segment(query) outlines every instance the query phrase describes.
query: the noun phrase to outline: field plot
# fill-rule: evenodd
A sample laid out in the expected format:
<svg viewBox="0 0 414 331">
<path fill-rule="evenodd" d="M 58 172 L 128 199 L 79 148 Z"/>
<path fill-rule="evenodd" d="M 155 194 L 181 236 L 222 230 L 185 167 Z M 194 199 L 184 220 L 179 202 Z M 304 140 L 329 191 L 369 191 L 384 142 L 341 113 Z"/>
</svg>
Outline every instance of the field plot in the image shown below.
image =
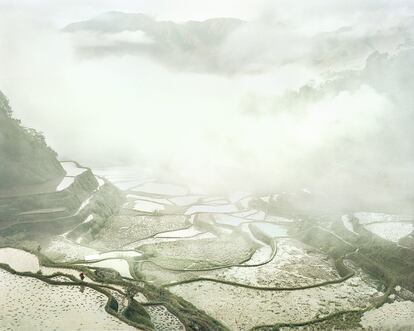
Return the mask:
<svg viewBox="0 0 414 331">
<path fill-rule="evenodd" d="M 239 210 L 235 205 L 227 204 L 218 204 L 210 203 L 212 204 L 193 205 L 187 209 L 185 213 L 186 215 L 190 215 L 198 213 L 234 213 L 239 211 Z"/>
<path fill-rule="evenodd" d="M 171 198 L 169 198 L 169 202 L 170 201 L 176 205 L 181 206 L 188 206 L 201 202 L 202 196 L 196 195 L 188 195 L 184 196 L 180 196 Z"/>
<path fill-rule="evenodd" d="M 173 236 L 169 237 L 170 233 L 174 234 L 176 232 L 174 231 L 170 232 L 165 232 L 161 234 L 156 236 L 145 239 L 139 241 L 135 241 L 131 244 L 124 246 L 123 249 L 135 249 L 138 251 L 142 248 L 140 246 L 157 244 L 163 242 L 170 242 L 179 240 L 182 241 L 190 240 L 213 239 L 217 237 L 217 236 L 209 232 L 205 232 L 187 237 L 177 237 Z"/>
<path fill-rule="evenodd" d="M 188 240 L 179 240 L 157 243 L 150 245 L 146 245 L 140 246 L 140 250 L 147 256 L 150 256 L 152 261 L 166 268 L 181 269 L 188 269 L 186 270 L 230 265 L 242 262 L 250 257 L 253 253 L 256 247 L 250 240 L 243 236 L 234 234 L 229 236 L 212 239 Z"/>
<path fill-rule="evenodd" d="M 77 330 L 83 331 L 98 330 L 118 331 L 125 330 L 137 330 L 123 323 L 116 318 L 108 314 L 104 309 L 107 300 L 106 296 L 89 288 L 85 288 L 82 294 L 76 286 L 56 286 L 47 284 L 37 279 L 13 275 L 0 269 L 0 276 L 2 280 L 0 284 L 0 317 L 2 330 L 66 330 L 70 331 Z"/>
<path fill-rule="evenodd" d="M 386 223 L 376 223 L 370 224 L 365 226 L 365 228 L 373 233 L 386 240 L 394 242 L 398 242 L 402 238 L 408 235 L 414 231 L 414 227 L 413 223 L 388 222 Z"/>
<path fill-rule="evenodd" d="M 154 214 L 179 214 L 184 212 L 186 207 L 181 206 L 177 205 L 171 201 L 168 196 L 158 195 L 156 199 L 152 196 L 129 194 L 127 196 L 128 202 L 123 205 L 123 208 L 136 211 L 136 212 Z"/>
<path fill-rule="evenodd" d="M 80 271 L 68 268 L 59 268 L 40 266 L 38 258 L 33 254 L 27 252 L 23 250 L 12 248 L 0 248 L 0 263 L 8 264 L 11 268 L 19 272 L 30 272 L 35 273 L 39 271 L 44 275 L 51 275 L 59 272 L 63 273 L 67 275 L 71 275 L 78 278 Z M 93 282 L 93 281 L 86 277 L 86 281 Z M 65 279 L 65 281 L 72 281 L 69 279 Z"/>
<path fill-rule="evenodd" d="M 137 211 L 152 213 L 163 211 L 165 209 L 165 205 L 163 204 L 151 201 L 138 199 L 134 201 L 133 209 Z"/>
<path fill-rule="evenodd" d="M 200 282 L 178 285 L 170 288 L 171 291 L 189 301 L 215 318 L 221 321 L 232 330 L 246 330 L 259 325 L 270 325 L 283 322 L 288 323 L 306 322 L 316 318 L 326 316 L 338 312 L 353 309 L 362 309 L 368 306 L 373 299 L 381 293 L 358 277 L 356 277 L 341 283 L 313 288 L 291 291 L 266 291 L 244 288 L 236 286 L 209 282 Z"/>
<path fill-rule="evenodd" d="M 40 269 L 43 275 L 51 275 L 59 272 L 64 274 L 73 276 L 79 279 L 79 277 L 80 271 L 73 269 L 69 268 L 49 267 L 42 266 L 41 269 Z M 85 281 L 94 283 L 96 283 L 86 276 L 85 279 Z"/>
<path fill-rule="evenodd" d="M 154 182 L 143 181 L 137 185 L 130 186 L 121 213 L 110 218 L 98 229 L 91 242 L 81 245 L 63 235 L 54 237 L 40 251 L 56 262 L 73 262 L 66 266 L 50 267 L 40 266 L 36 255 L 10 248 L 0 249 L 0 261 L 20 271 L 40 271 L 46 277 L 58 272 L 79 278 L 77 267 L 111 268 L 124 277 L 124 282 L 107 289 L 119 303 L 118 312 L 124 312 L 128 303 L 125 291 L 129 291 L 134 277 L 147 287 L 134 296 L 137 301 L 143 303 L 157 331 L 184 331 L 186 318 L 178 313 L 182 322 L 166 308 L 183 309 L 181 298 L 174 298 L 164 305 L 164 299 L 172 294 L 179 296 L 232 330 L 248 330 L 257 326 L 268 326 L 280 323 L 305 323 L 323 318 L 328 318 L 313 325 L 316 329 L 336 325 L 358 326 L 361 315 L 364 328 L 379 328 L 383 325 L 394 327 L 384 316 L 395 315 L 401 326 L 413 325 L 413 302 L 395 302 L 364 313 L 384 293 L 384 284 L 370 276 L 344 255 L 344 265 L 355 272 L 353 276 L 345 280 L 341 278 L 330 255 L 293 238 L 296 220 L 270 215 L 262 210 L 252 209 L 253 195 L 243 196 L 240 200 L 217 196 L 191 195 L 185 187 Z M 29 322 L 36 329 L 80 330 L 128 330 L 132 329 L 104 311 L 107 297 L 87 287 L 81 293 L 78 286 L 51 286 L 36 279 L 20 277 L 8 274 L 0 284 L 1 293 L 18 292 L 12 299 L 12 305 L 21 305 L 19 312 L 27 310 L 28 314 L 22 318 L 14 313 L 0 297 L 0 317 L 8 329 L 29 329 Z M 357 213 L 361 225 L 379 236 L 395 242 L 413 231 L 413 224 L 408 217 L 375 213 Z M 358 227 L 347 218 L 341 218 L 345 227 L 357 235 Z M 84 282 L 103 286 L 98 276 L 95 281 L 87 277 Z M 70 278 L 59 275 L 52 278 L 58 281 L 71 282 Z M 261 197 L 263 203 L 272 200 L 271 196 Z M 116 273 L 108 273 L 118 280 L 122 281 Z M 76 325 L 68 321 L 75 318 L 79 321 Z M 125 178 L 125 183 L 132 184 L 131 178 Z M 25 293 L 31 300 L 23 300 Z M 331 319 L 331 314 L 342 313 Z M 335 233 L 330 233 L 340 239 Z"/>
<path fill-rule="evenodd" d="M 118 272 L 122 277 L 133 278 L 130 272 L 129 265 L 127 261 L 123 259 L 107 259 L 102 261 L 84 264 L 79 264 L 89 267 L 109 268 L 114 270 Z"/>
<path fill-rule="evenodd" d="M 307 248 L 302 244 L 294 240 L 288 239 L 278 240 L 276 256 L 269 263 L 256 267 L 235 267 L 210 273 L 209 277 L 253 286 L 270 287 L 297 287 L 315 284 L 339 278 L 339 277 L 332 263 L 325 256 Z M 250 261 L 245 265 L 254 263 Z"/>
<path fill-rule="evenodd" d="M 156 235 L 156 238 L 190 238 L 200 234 L 203 233 L 203 232 L 193 227 L 190 228 L 181 230 L 180 230 L 162 233 Z"/>
<path fill-rule="evenodd" d="M 119 251 L 113 251 L 85 256 L 85 260 L 89 261 L 105 259 L 112 259 L 121 258 L 125 259 L 137 257 L 142 255 L 142 254 L 136 251 L 130 250 L 123 250 Z"/>
<path fill-rule="evenodd" d="M 400 239 L 414 233 L 414 220 L 413 216 L 409 215 L 386 214 L 380 213 L 359 212 L 354 214 L 358 223 L 364 227 L 365 229 L 382 238 L 388 241 L 398 243 Z M 344 224 L 350 231 L 354 232 L 352 225 L 346 217 L 343 217 Z"/>
<path fill-rule="evenodd" d="M 75 162 L 71 161 L 62 161 L 61 164 L 64 169 L 66 173 L 66 176 L 77 176 L 81 174 L 87 170 L 87 169 L 83 167 L 79 167 Z"/>
<path fill-rule="evenodd" d="M 144 200 L 152 202 L 163 205 L 174 205 L 174 204 L 170 199 L 166 198 L 156 198 L 148 196 L 143 195 L 127 194 L 126 198 L 127 196 L 128 201 Z"/>
<path fill-rule="evenodd" d="M 244 275 L 250 271 L 243 269 L 245 268 L 234 267 L 230 267 L 217 270 L 205 271 L 190 271 L 182 272 L 178 271 L 166 270 L 156 265 L 148 263 L 144 263 L 142 266 L 142 272 L 148 280 L 151 280 L 160 285 L 164 285 L 175 282 L 197 279 L 201 277 L 206 277 L 214 279 L 222 279 L 235 280 L 226 276 L 232 274 L 234 270 L 239 270 L 240 274 L 238 276 L 237 280 L 241 282 L 245 279 Z M 266 262 L 272 255 L 272 249 L 267 246 L 262 246 L 257 249 L 248 262 L 242 264 L 248 266 L 251 265 Z"/>
<path fill-rule="evenodd" d="M 22 250 L 13 248 L 0 248 L 0 263 L 8 264 L 12 268 L 17 271 L 21 272 L 25 272 L 27 271 L 32 272 L 36 272 L 40 269 L 39 262 L 37 256 Z"/>
<path fill-rule="evenodd" d="M 154 325 L 156 331 L 186 331 L 184 326 L 177 317 L 172 314 L 167 310 L 165 306 L 161 305 L 149 305 L 144 307 L 146 311 L 147 311 L 151 318 L 151 320 Z"/>
<path fill-rule="evenodd" d="M 61 162 L 61 164 L 64 169 L 66 173 L 66 175 L 59 184 L 56 188 L 56 191 L 61 191 L 67 188 L 71 185 L 72 185 L 76 176 L 78 176 L 87 170 L 86 168 L 78 167 L 78 166 L 75 162 L 69 161 L 67 162 Z"/>
<path fill-rule="evenodd" d="M 53 238 L 49 244 L 42 252 L 49 257 L 56 261 L 63 262 L 69 262 L 75 260 L 84 260 L 85 256 L 97 254 L 97 250 L 78 244 L 68 239 L 63 236 L 58 236 Z"/>
<path fill-rule="evenodd" d="M 288 236 L 288 231 L 286 227 L 282 225 L 274 224 L 273 224 L 269 222 L 252 222 L 250 225 L 255 227 L 268 236 L 273 238 L 280 237 L 284 237 Z"/>
<path fill-rule="evenodd" d="M 134 167 L 118 167 L 98 168 L 94 168 L 93 171 L 100 176 L 104 177 L 112 183 L 118 187 L 123 190 L 131 189 L 131 188 L 144 183 L 149 180 L 150 174 L 146 169 Z"/>
<path fill-rule="evenodd" d="M 343 224 L 346 229 L 350 232 L 356 235 L 360 235 L 358 233 L 354 231 L 354 228 L 349 216 L 347 215 L 343 215 L 341 218 Z"/>
<path fill-rule="evenodd" d="M 263 287 L 299 287 L 311 285 L 333 280 L 340 278 L 332 262 L 323 255 L 293 239 L 282 239 L 278 242 L 276 255 L 269 261 L 272 256 L 272 249 L 268 246 L 263 246 L 256 250 L 251 259 L 239 267 L 235 266 L 216 270 L 206 271 L 198 271 L 181 273 L 176 271 L 168 271 L 151 264 L 144 264 L 142 267 L 142 272 L 151 279 L 161 284 L 166 284 L 179 281 L 201 278 L 206 278 L 232 282 L 245 285 Z"/>
<path fill-rule="evenodd" d="M 214 214 L 214 219 L 217 225 L 227 225 L 236 227 L 245 222 L 247 222 L 247 220 L 241 217 L 238 217 L 231 214 Z"/>
<path fill-rule="evenodd" d="M 138 192 L 142 192 L 148 194 L 160 195 L 173 196 L 184 196 L 189 194 L 189 190 L 186 187 L 174 184 L 164 183 L 152 182 L 148 182 L 141 185 L 136 186 L 131 190 Z"/>
<path fill-rule="evenodd" d="M 361 319 L 361 323 L 364 328 L 371 328 L 375 330 L 384 329 L 394 329 L 399 330 L 405 328 L 408 330 L 412 330 L 414 327 L 414 302 L 410 301 L 399 301 L 401 302 L 386 303 L 381 307 L 377 309 L 372 310 L 365 312 Z"/>
<path fill-rule="evenodd" d="M 93 242 L 90 243 L 91 246 L 107 250 L 110 249 L 119 249 L 127 245 L 148 237 L 152 236 L 158 233 L 166 231 L 177 230 L 187 227 L 187 217 L 182 215 L 166 215 L 162 216 L 148 215 L 131 216 L 127 215 L 119 215 L 121 216 L 114 217 L 99 233 Z"/>
<path fill-rule="evenodd" d="M 385 214 L 383 213 L 363 212 L 359 212 L 354 214 L 354 216 L 358 218 L 359 223 L 364 225 L 372 223 L 385 222 L 393 222 L 410 221 L 414 221 L 413 217 L 410 215 Z"/>
</svg>

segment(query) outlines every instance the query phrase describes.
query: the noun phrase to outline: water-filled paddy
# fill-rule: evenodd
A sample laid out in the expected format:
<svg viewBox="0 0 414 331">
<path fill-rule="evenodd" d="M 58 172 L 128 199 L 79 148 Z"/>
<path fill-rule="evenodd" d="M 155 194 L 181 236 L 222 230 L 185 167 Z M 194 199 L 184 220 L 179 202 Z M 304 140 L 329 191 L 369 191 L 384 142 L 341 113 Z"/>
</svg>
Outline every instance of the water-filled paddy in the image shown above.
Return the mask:
<svg viewBox="0 0 414 331">
<path fill-rule="evenodd" d="M 150 172 L 145 169 L 134 167 L 110 167 L 106 168 L 94 168 L 93 170 L 96 174 L 105 178 L 112 183 L 118 187 L 123 190 L 127 190 L 144 183 L 148 181 L 150 176 L 151 176 Z"/>
<path fill-rule="evenodd" d="M 232 226 L 236 226 L 241 225 L 239 224 L 249 221 L 241 217 L 234 216 L 230 214 L 215 214 L 214 217 L 216 223 L 219 224 L 223 224 Z"/>
<path fill-rule="evenodd" d="M 187 217 L 183 215 L 139 215 L 135 216 L 125 215 L 119 215 L 107 222 L 96 237 L 90 244 L 93 247 L 97 247 L 102 250 L 115 249 L 134 248 L 138 246 L 140 240 L 156 235 L 158 233 L 166 231 L 179 230 L 188 227 Z"/>
<path fill-rule="evenodd" d="M 284 237 L 288 235 L 288 231 L 286 227 L 282 225 L 268 223 L 262 222 L 252 222 L 254 223 L 250 223 L 255 226 L 262 231 L 262 232 L 271 237 Z"/>
<path fill-rule="evenodd" d="M 29 272 L 37 272 L 39 269 L 39 262 L 37 256 L 22 250 L 13 248 L 0 248 L 0 263 L 8 264 L 12 268 L 17 271 L 22 272 L 28 271 Z"/>
<path fill-rule="evenodd" d="M 381 295 L 378 284 L 360 272 L 350 279 L 343 281 L 328 256 L 288 236 L 288 229 L 295 229 L 296 220 L 273 215 L 267 215 L 267 211 L 251 209 L 254 195 L 242 194 L 228 198 L 220 196 L 187 195 L 189 191 L 183 186 L 144 181 L 132 186 L 132 178 L 124 178 L 130 189 L 124 207 L 119 214 L 107 220 L 86 246 L 77 244 L 64 235 L 55 237 L 40 251 L 54 260 L 62 262 L 76 261 L 76 265 L 91 268 L 110 268 L 127 278 L 140 277 L 156 286 L 162 286 L 192 303 L 233 330 L 247 330 L 257 325 L 284 322 L 304 322 L 348 309 L 360 310 L 368 306 L 372 299 Z M 365 227 L 374 233 L 387 236 L 388 240 L 399 238 L 411 229 L 412 224 L 399 216 L 363 212 L 360 216 Z M 184 330 L 183 324 L 163 306 L 150 304 L 145 306 L 157 330 Z M 39 269 L 37 257 L 25 252 L 6 252 L 12 267 L 35 272 Z M 60 267 L 43 267 L 39 268 L 44 276 L 59 272 L 79 278 L 79 270 Z M 124 295 L 109 289 L 120 304 L 119 309 L 124 309 L 127 302 Z M 139 302 L 149 303 L 143 293 L 137 293 L 134 298 Z M 83 223 L 92 221 L 92 213 L 83 213 Z M 83 200 L 80 210 L 88 205 L 94 194 Z M 397 231 L 385 228 L 390 223 L 401 225 Z M 121 285 L 112 285 L 123 291 L 128 289 L 128 283 Z M 105 298 L 92 302 L 101 309 Z M 262 204 L 271 201 L 271 196 L 261 196 Z M 56 275 L 55 280 L 69 282 L 69 278 Z M 86 313 L 85 327 L 91 329 L 88 321 L 91 317 Z M 323 230 L 339 238 L 332 228 Z M 86 277 L 86 283 L 103 284 Z M 66 290 L 72 287 L 66 287 L 61 291 L 66 301 Z M 114 330 L 118 330 L 117 325 L 107 324 Z M 6 259 L 0 250 L 0 262 Z M 349 228 L 352 224 L 344 222 L 344 226 Z M 176 284 L 181 281 L 189 281 L 184 284 Z M 105 182 L 100 178 L 100 186 Z M 61 292 L 56 290 L 53 295 Z"/>
<path fill-rule="evenodd" d="M 61 191 L 67 188 L 73 184 L 75 178 L 73 177 L 64 177 L 57 187 L 56 186 L 56 191 Z"/>
<path fill-rule="evenodd" d="M 111 257 L 111 259 L 86 264 L 82 264 L 89 267 L 91 267 L 110 268 L 116 270 L 122 277 L 133 278 L 131 274 L 129 269 L 129 265 L 127 261 L 123 259 L 112 259 Z"/>
<path fill-rule="evenodd" d="M 375 330 L 386 329 L 393 330 L 391 329 L 399 330 L 407 328 L 407 330 L 412 330 L 414 323 L 414 302 L 410 301 L 399 301 L 401 302 L 386 303 L 381 307 L 377 309 L 372 310 L 365 312 L 361 319 L 361 325 L 365 328 L 369 329 L 370 328 Z"/>
<path fill-rule="evenodd" d="M 48 246 L 43 249 L 42 252 L 54 260 L 62 262 L 67 262 L 75 260 L 82 260 L 88 255 L 92 255 L 97 254 L 97 250 L 75 243 L 68 239 L 63 236 L 57 236 L 50 242 Z"/>
<path fill-rule="evenodd" d="M 165 206 L 162 204 L 151 201 L 143 200 L 135 200 L 134 202 L 133 209 L 139 211 L 147 212 L 152 213 L 164 210 Z"/>
<path fill-rule="evenodd" d="M 184 196 L 181 196 L 169 198 L 170 201 L 177 205 L 182 206 L 187 206 L 198 203 L 202 197 L 197 195 L 188 195 Z"/>
<path fill-rule="evenodd" d="M 359 212 L 354 214 L 355 217 L 357 217 L 360 224 L 366 224 L 380 222 L 389 222 L 408 221 L 412 221 L 414 216 L 408 215 L 386 214 L 382 213 L 368 212 Z"/>
<path fill-rule="evenodd" d="M 188 215 L 199 213 L 233 213 L 239 211 L 239 209 L 234 205 L 229 204 L 225 205 L 217 204 L 219 205 L 210 205 L 204 204 L 206 205 L 194 205 L 190 207 L 186 210 L 185 214 Z"/>
<path fill-rule="evenodd" d="M 316 318 L 326 316 L 336 312 L 351 309 L 362 309 L 369 305 L 373 298 L 379 295 L 376 289 L 367 284 L 360 279 L 356 278 L 342 283 L 320 287 L 293 291 L 263 291 L 210 282 L 200 282 L 178 285 L 170 288 L 172 292 L 182 297 L 222 322 L 232 330 L 248 330 L 254 326 L 281 323 L 296 323 L 309 321 Z"/>
<path fill-rule="evenodd" d="M 137 257 L 142 255 L 142 253 L 136 251 L 130 250 L 124 250 L 120 251 L 113 251 L 102 253 L 90 255 L 85 256 L 85 260 L 87 261 L 105 259 L 129 258 Z"/>
<path fill-rule="evenodd" d="M 61 164 L 64 169 L 66 173 L 66 176 L 78 176 L 86 171 L 87 169 L 82 167 L 78 167 L 78 166 L 75 162 L 69 161 L 63 161 L 65 162 L 61 162 Z"/>
<path fill-rule="evenodd" d="M 297 241 L 290 239 L 282 239 L 278 240 L 276 253 L 270 246 L 262 246 L 257 249 L 249 261 L 242 263 L 242 266 L 235 266 L 216 270 L 187 272 L 183 273 L 168 271 L 146 264 L 143 267 L 145 274 L 156 279 L 158 283 L 165 284 L 185 280 L 203 277 L 237 283 L 251 286 L 268 287 L 299 287 L 312 285 L 334 280 L 340 278 L 331 260 L 327 259 L 326 256 Z"/>
<path fill-rule="evenodd" d="M 50 285 L 37 279 L 13 275 L 5 271 L 0 270 L 0 316 L 1 330 L 57 330 L 68 331 L 77 330 L 84 331 L 97 330 L 120 331 L 137 329 L 122 322 L 107 313 L 104 309 L 107 300 L 106 296 L 87 287 L 81 292 L 78 286 L 62 286 Z"/>
<path fill-rule="evenodd" d="M 192 237 L 200 234 L 203 233 L 203 232 L 193 227 L 189 227 L 191 228 L 180 230 L 166 232 L 156 235 L 157 239 L 158 238 L 179 237 L 180 238 Z"/>
<path fill-rule="evenodd" d="M 414 227 L 413 223 L 387 222 L 389 223 L 376 223 L 370 224 L 365 226 L 365 228 L 384 239 L 394 242 L 398 242 L 402 238 L 410 234 L 414 231 Z"/>
<path fill-rule="evenodd" d="M 154 325 L 156 331 L 186 331 L 184 326 L 177 317 L 172 314 L 162 305 L 149 305 L 144 308 L 149 314 Z"/>
<path fill-rule="evenodd" d="M 172 184 L 152 182 L 148 182 L 141 185 L 139 185 L 133 188 L 133 191 L 142 192 L 149 194 L 163 195 L 172 196 L 184 196 L 188 194 L 189 193 L 187 188 L 182 186 Z"/>
<path fill-rule="evenodd" d="M 155 262 L 163 267 L 177 269 L 195 269 L 225 265 L 230 265 L 241 262 L 249 258 L 254 251 L 255 247 L 253 243 L 248 238 L 237 235 L 232 235 L 219 238 L 211 239 L 189 240 L 184 240 L 168 241 L 140 246 L 140 250 L 151 257 L 151 261 Z"/>
<path fill-rule="evenodd" d="M 169 201 L 169 199 L 163 198 L 155 198 L 147 196 L 131 194 L 128 194 L 127 197 L 128 199 L 133 201 L 138 200 L 143 200 L 152 202 L 163 205 L 173 205 L 173 202 Z"/>
</svg>

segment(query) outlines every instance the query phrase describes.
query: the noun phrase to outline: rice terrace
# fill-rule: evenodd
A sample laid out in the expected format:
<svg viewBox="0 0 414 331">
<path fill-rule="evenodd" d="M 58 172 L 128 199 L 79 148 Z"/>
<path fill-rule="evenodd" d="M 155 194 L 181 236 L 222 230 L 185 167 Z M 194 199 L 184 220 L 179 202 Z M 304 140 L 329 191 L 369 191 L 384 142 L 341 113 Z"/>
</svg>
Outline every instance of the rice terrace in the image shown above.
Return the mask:
<svg viewBox="0 0 414 331">
<path fill-rule="evenodd" d="M 0 0 L 0 331 L 124 331 L 128 330 L 165 331 L 414 330 L 414 6 L 412 1 L 300 1 L 172 0 L 136 1 L 124 0 L 22 1 Z"/>
</svg>

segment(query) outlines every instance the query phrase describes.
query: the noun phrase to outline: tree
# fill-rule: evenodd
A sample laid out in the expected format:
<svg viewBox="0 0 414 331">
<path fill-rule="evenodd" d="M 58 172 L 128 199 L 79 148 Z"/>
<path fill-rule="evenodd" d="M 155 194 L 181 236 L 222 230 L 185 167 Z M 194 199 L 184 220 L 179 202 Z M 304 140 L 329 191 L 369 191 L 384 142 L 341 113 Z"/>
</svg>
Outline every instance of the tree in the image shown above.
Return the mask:
<svg viewBox="0 0 414 331">
<path fill-rule="evenodd" d="M 4 111 L 9 118 L 12 118 L 12 114 L 13 114 L 12 110 L 10 106 L 8 98 L 0 91 L 0 109 Z"/>
</svg>

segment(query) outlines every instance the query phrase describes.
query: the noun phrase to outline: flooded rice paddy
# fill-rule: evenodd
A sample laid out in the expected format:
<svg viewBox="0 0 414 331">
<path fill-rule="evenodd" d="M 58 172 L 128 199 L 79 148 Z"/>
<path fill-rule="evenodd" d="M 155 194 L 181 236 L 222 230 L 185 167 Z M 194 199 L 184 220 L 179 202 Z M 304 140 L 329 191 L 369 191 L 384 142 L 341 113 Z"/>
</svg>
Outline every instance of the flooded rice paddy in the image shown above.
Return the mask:
<svg viewBox="0 0 414 331">
<path fill-rule="evenodd" d="M 106 312 L 104 308 L 108 301 L 107 296 L 92 288 L 72 284 L 77 281 L 82 270 L 91 271 L 85 275 L 84 282 L 107 290 L 116 301 L 119 314 L 127 308 L 126 289 L 133 284 L 142 288 L 147 284 L 171 293 L 187 301 L 231 330 L 248 330 L 263 325 L 303 323 L 326 318 L 333 314 L 350 311 L 361 311 L 361 326 L 375 329 L 390 322 L 383 317 L 387 314 L 397 314 L 401 325 L 413 325 L 413 301 L 398 301 L 375 308 L 374 303 L 384 295 L 376 280 L 351 264 L 346 263 L 353 273 L 345 277 L 338 271 L 334 260 L 322 251 L 304 243 L 292 235 L 292 230 L 301 220 L 268 214 L 267 210 L 257 209 L 257 200 L 269 204 L 277 195 L 254 195 L 245 191 L 225 196 L 212 196 L 196 194 L 184 186 L 168 184 L 124 174 L 107 172 L 116 183 L 129 190 L 125 194 L 126 201 L 119 213 L 106 221 L 92 238 L 80 242 L 71 240 L 65 233 L 54 236 L 40 252 L 57 265 L 41 265 L 36 253 L 8 247 L 0 249 L 0 262 L 19 272 L 36 273 L 67 285 L 51 285 L 37 278 L 18 276 L 1 269 L 0 325 L 6 330 L 22 329 L 56 330 L 128 330 L 137 329 Z M 414 231 L 410 217 L 375 213 L 356 213 L 359 222 L 365 229 L 390 242 L 396 242 Z M 142 304 L 156 330 L 186 330 L 184 323 L 163 305 L 140 292 L 131 295 L 138 304 Z M 92 276 L 97 270 L 112 270 L 122 284 L 109 281 L 104 284 Z M 69 179 L 84 172 L 75 164 L 67 163 L 65 169 Z M 350 218 L 343 217 L 339 220 L 347 231 L 359 236 Z M 91 196 L 80 203 L 84 208 L 92 200 Z M 82 222 L 91 223 L 95 221 L 91 214 Z M 335 238 L 347 242 L 340 235 L 331 232 Z M 99 178 L 99 186 L 103 186 L 106 180 Z"/>
<path fill-rule="evenodd" d="M 38 259 L 35 255 L 19 249 L 9 248 L 0 248 L 0 262 L 9 265 L 13 269 L 20 272 L 37 272 L 40 268 Z"/>
<path fill-rule="evenodd" d="M 78 330 L 82 331 L 97 330 L 120 331 L 137 329 L 122 322 L 105 311 L 104 307 L 107 301 L 106 296 L 89 288 L 85 288 L 82 294 L 77 286 L 62 286 L 50 285 L 37 279 L 13 275 L 0 269 L 1 280 L 0 285 L 0 318 L 2 330 L 65 330 L 69 331 Z"/>
<path fill-rule="evenodd" d="M 178 285 L 171 288 L 172 292 L 190 301 L 214 317 L 222 321 L 232 330 L 248 330 L 257 325 L 270 325 L 282 322 L 287 323 L 295 323 L 307 321 L 323 316 L 327 316 L 336 312 L 358 308 L 365 308 L 379 293 L 373 288 L 359 279 L 353 279 L 342 283 L 295 291 L 264 291 L 211 282 L 200 282 Z"/>
</svg>

